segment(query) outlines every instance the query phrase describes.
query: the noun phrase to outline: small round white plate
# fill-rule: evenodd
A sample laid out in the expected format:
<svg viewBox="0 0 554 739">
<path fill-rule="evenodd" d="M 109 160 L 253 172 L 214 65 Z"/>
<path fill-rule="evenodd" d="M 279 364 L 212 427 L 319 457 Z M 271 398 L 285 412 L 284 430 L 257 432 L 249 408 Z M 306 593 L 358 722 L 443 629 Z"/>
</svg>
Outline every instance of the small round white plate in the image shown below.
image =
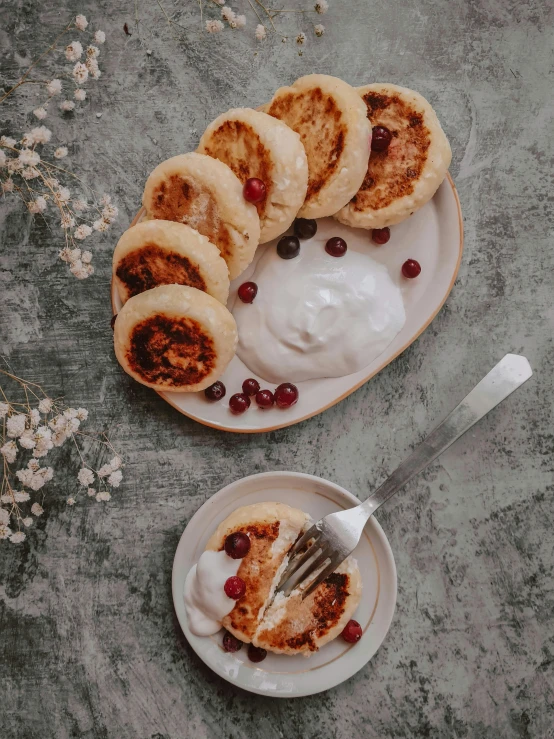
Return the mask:
<svg viewBox="0 0 554 739">
<path fill-rule="evenodd" d="M 228 398 L 233 394 L 241 391 L 242 382 L 248 377 L 255 377 L 263 387 L 274 389 L 275 385 L 267 382 L 248 369 L 238 356 L 234 357 L 221 378 L 227 389 L 227 397 L 221 402 L 208 402 L 203 393 L 184 393 L 162 392 L 161 397 L 183 414 L 204 424 L 221 430 L 248 433 L 265 432 L 289 426 L 321 413 L 349 395 L 385 367 L 408 347 L 428 326 L 441 308 L 452 288 L 460 265 L 463 246 L 463 228 L 459 201 L 452 179 L 448 175 L 431 201 L 405 221 L 392 227 L 390 241 L 384 246 L 379 247 L 373 244 L 368 231 L 350 228 L 330 218 L 318 220 L 318 232 L 314 238 L 323 245 L 329 236 L 340 236 L 346 240 L 349 250 L 365 253 L 386 266 L 393 279 L 402 289 L 407 318 L 403 328 L 384 352 L 362 370 L 343 377 L 318 379 L 297 383 L 300 397 L 296 405 L 287 409 L 260 410 L 254 402 L 246 413 L 236 416 L 228 408 Z M 276 241 L 259 247 L 252 264 L 241 276 L 232 282 L 228 308 L 232 308 L 239 285 L 247 281 L 264 249 L 275 248 Z M 416 280 L 406 280 L 401 275 L 401 266 L 407 258 L 418 259 L 423 270 Z M 112 307 L 114 314 L 121 309 L 121 302 L 112 282 Z M 132 225 L 142 219 L 145 210 L 140 210 Z"/>
<path fill-rule="evenodd" d="M 359 564 L 363 585 L 361 602 L 354 616 L 363 628 L 363 636 L 357 644 L 349 645 L 339 637 L 309 657 L 269 654 L 262 663 L 254 664 L 248 660 L 245 647 L 235 654 L 223 652 L 221 632 L 211 637 L 198 637 L 190 632 L 182 595 L 187 572 L 198 560 L 217 525 L 239 506 L 271 501 L 282 502 L 306 511 L 316 520 L 329 513 L 352 507 L 360 502 L 356 497 L 336 484 L 314 476 L 291 472 L 269 472 L 244 478 L 229 485 L 210 498 L 191 519 L 181 538 L 175 554 L 172 577 L 172 588 L 174 607 L 183 632 L 195 652 L 212 670 L 231 683 L 251 692 L 276 697 L 293 697 L 310 695 L 332 688 L 352 676 L 370 660 L 385 638 L 393 617 L 397 590 L 396 570 L 392 551 L 383 530 L 375 519 L 370 519 L 361 541 L 354 554 Z"/>
</svg>

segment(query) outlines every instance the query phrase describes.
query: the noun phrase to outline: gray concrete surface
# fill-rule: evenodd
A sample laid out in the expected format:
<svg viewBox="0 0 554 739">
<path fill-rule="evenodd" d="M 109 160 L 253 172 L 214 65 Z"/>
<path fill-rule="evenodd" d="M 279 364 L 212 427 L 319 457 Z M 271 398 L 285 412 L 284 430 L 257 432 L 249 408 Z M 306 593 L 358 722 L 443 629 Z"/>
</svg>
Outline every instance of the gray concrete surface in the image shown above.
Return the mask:
<svg viewBox="0 0 554 739">
<path fill-rule="evenodd" d="M 310 33 L 301 57 L 293 42 L 273 38 L 258 46 L 252 37 L 255 19 L 246 1 L 231 4 L 247 13 L 249 30 L 212 38 L 200 32 L 198 4 L 162 0 L 184 28 L 169 29 L 158 3 L 138 0 L 139 33 L 135 25 L 135 3 L 3 0 L 0 38 L 3 85 L 15 81 L 75 12 L 82 12 L 108 35 L 100 60 L 102 74 L 82 112 L 47 121 L 70 150 L 69 163 L 95 188 L 112 192 L 122 214 L 113 232 L 93 241 L 97 274 L 83 283 L 74 280 L 56 258 L 61 232 L 27 216 L 13 200 L 1 201 L 1 350 L 14 369 L 91 410 L 91 426 L 106 428 L 126 458 L 125 482 L 107 506 L 84 502 L 69 510 L 63 501 L 73 490 L 74 466 L 65 459 L 66 479 L 49 489 L 47 513 L 20 547 L 2 543 L 0 561 L 0 735 L 5 739 L 108 737 L 118 739 L 276 738 L 342 739 L 424 737 L 554 737 L 553 432 L 553 250 L 553 5 L 551 0 L 415 0 L 389 4 L 374 0 L 331 0 L 323 39 L 315 39 L 302 15 L 292 15 L 282 24 L 293 35 L 303 28 Z M 460 192 L 466 231 L 465 253 L 459 276 L 446 306 L 420 339 L 375 379 L 325 414 L 284 431 L 247 437 L 222 434 L 189 421 L 121 372 L 113 356 L 109 298 L 110 260 L 114 241 L 138 208 L 144 178 L 161 159 L 193 148 L 205 124 L 227 107 L 262 104 L 276 87 L 310 71 L 335 74 L 354 84 L 386 79 L 419 90 L 432 101 L 453 145 L 452 172 Z M 216 490 L 240 476 L 272 469 L 295 469 L 333 479 L 363 497 L 507 350 L 528 356 L 536 376 L 378 515 L 395 553 L 399 578 L 398 605 L 390 635 L 374 659 L 351 680 L 326 694 L 282 702 L 245 694 L 216 677 L 192 654 L 174 618 L 170 590 L 171 563 L 178 538 L 193 513 Z M 39 90 L 28 84 L 0 106 L 0 132 L 16 133 L 28 128 Z M 50 77 L 60 64 L 49 59 L 37 70 L 37 79 Z"/>
</svg>

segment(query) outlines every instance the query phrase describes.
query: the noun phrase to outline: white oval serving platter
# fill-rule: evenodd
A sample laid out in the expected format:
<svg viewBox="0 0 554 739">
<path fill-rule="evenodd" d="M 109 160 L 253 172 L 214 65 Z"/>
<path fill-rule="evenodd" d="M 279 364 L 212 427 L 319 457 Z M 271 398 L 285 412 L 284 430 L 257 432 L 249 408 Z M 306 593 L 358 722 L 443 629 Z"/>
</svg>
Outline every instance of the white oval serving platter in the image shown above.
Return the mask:
<svg viewBox="0 0 554 739">
<path fill-rule="evenodd" d="M 237 653 L 225 653 L 221 645 L 223 630 L 211 637 L 198 637 L 189 630 L 183 597 L 184 582 L 189 569 L 197 562 L 209 538 L 219 523 L 239 506 L 262 502 L 277 501 L 302 509 L 316 520 L 329 513 L 356 505 L 360 502 L 356 497 L 336 484 L 314 476 L 292 472 L 268 472 L 247 477 L 232 483 L 211 497 L 193 516 L 182 535 L 175 554 L 172 576 L 172 590 L 174 606 L 181 628 L 194 651 L 212 670 L 229 682 L 250 692 L 276 697 L 296 697 L 314 694 L 334 687 L 352 676 L 370 660 L 384 640 L 393 618 L 397 591 L 396 569 L 390 545 L 379 523 L 371 517 L 361 541 L 354 553 L 359 563 L 363 586 L 361 602 L 354 616 L 364 629 L 361 640 L 353 645 L 347 644 L 340 636 L 309 657 L 269 654 L 263 662 L 255 664 L 248 660 L 245 646 Z"/>
<path fill-rule="evenodd" d="M 362 370 L 343 377 L 318 379 L 297 383 L 300 397 L 297 405 L 287 409 L 260 410 L 254 403 L 247 412 L 238 416 L 231 413 L 228 406 L 228 398 L 241 390 L 242 382 L 249 376 L 259 380 L 262 386 L 273 390 L 275 386 L 252 373 L 236 355 L 220 379 L 226 385 L 227 395 L 222 401 L 213 403 L 206 400 L 203 393 L 184 393 L 162 392 L 161 397 L 183 414 L 205 425 L 227 431 L 248 433 L 265 432 L 289 426 L 319 414 L 349 395 L 386 366 L 409 346 L 429 325 L 444 303 L 452 288 L 460 265 L 463 247 L 463 227 L 459 201 L 453 181 L 448 175 L 431 201 L 405 221 L 392 227 L 390 240 L 384 247 L 372 244 L 370 232 L 345 226 L 330 218 L 318 220 L 318 232 L 313 240 L 321 240 L 322 249 L 326 239 L 332 236 L 340 236 L 346 240 L 348 249 L 368 253 L 377 261 L 386 265 L 392 277 L 402 289 L 407 317 L 404 327 L 382 354 Z M 249 279 L 264 249 L 275 248 L 275 241 L 259 247 L 253 262 L 245 272 L 232 283 L 228 307 L 232 308 L 238 286 Z M 423 269 L 416 280 L 405 280 L 401 274 L 401 266 L 407 258 L 417 259 Z M 121 307 L 121 302 L 112 281 L 112 309 L 115 314 Z M 140 221 L 145 210 L 140 210 L 132 225 Z"/>
</svg>

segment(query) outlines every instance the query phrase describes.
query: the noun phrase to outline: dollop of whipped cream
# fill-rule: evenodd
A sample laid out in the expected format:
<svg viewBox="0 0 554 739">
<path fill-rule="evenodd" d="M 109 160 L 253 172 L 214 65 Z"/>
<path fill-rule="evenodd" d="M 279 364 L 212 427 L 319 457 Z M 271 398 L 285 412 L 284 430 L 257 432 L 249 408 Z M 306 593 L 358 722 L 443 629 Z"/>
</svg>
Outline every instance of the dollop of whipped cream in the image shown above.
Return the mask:
<svg viewBox="0 0 554 739">
<path fill-rule="evenodd" d="M 329 228 L 322 229 L 320 220 L 317 235 L 308 241 L 301 241 L 300 255 L 287 261 L 279 257 L 274 243 L 268 244 L 255 265 L 254 273 L 247 278 L 258 284 L 258 292 L 253 304 L 245 304 L 237 299 L 233 307 L 239 335 L 238 356 L 252 372 L 271 383 L 343 376 L 363 369 L 382 353 L 405 324 L 405 311 L 400 287 L 393 282 L 386 267 L 366 254 L 350 249 L 339 259 L 324 252 Z"/>
<path fill-rule="evenodd" d="M 224 586 L 225 582 L 229 577 L 236 576 L 241 560 L 231 558 L 223 551 L 205 551 L 200 557 L 197 564 L 193 566 L 186 577 L 184 589 L 184 601 L 190 630 L 198 636 L 207 636 L 217 633 L 221 627 L 222 619 L 232 611 L 237 602 L 225 595 Z"/>
</svg>

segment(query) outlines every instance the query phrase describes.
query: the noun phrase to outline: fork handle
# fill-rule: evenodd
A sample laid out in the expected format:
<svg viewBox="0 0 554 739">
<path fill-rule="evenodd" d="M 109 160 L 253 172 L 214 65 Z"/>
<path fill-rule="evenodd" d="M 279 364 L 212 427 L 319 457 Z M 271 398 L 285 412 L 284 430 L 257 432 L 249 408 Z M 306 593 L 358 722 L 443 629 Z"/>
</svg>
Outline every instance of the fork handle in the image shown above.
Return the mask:
<svg viewBox="0 0 554 739">
<path fill-rule="evenodd" d="M 528 360 L 522 356 L 508 353 L 476 386 L 446 418 L 429 435 L 411 454 L 359 508 L 361 513 L 368 518 L 386 501 L 410 480 L 427 466 L 454 442 L 490 411 L 532 376 L 532 371 Z"/>
</svg>

